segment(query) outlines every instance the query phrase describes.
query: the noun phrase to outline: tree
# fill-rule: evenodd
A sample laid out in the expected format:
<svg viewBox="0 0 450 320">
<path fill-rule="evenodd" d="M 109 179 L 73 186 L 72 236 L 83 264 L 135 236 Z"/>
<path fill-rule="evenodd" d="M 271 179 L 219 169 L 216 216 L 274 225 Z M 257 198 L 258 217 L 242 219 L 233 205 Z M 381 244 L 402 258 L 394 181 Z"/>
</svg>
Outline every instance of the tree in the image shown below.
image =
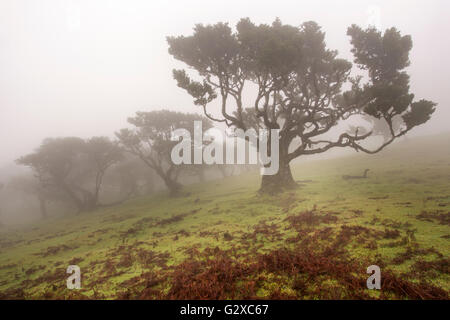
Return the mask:
<svg viewBox="0 0 450 320">
<path fill-rule="evenodd" d="M 96 137 L 86 140 L 74 137 L 62 138 L 45 139 L 41 146 L 33 153 L 17 159 L 17 163 L 22 165 L 29 166 L 34 172 L 40 183 L 40 188 L 45 189 L 58 189 L 65 193 L 77 208 L 79 212 L 93 210 L 99 206 L 99 197 L 103 179 L 107 169 L 122 159 L 122 151 L 117 145 L 105 137 Z"/>
<path fill-rule="evenodd" d="M 184 165 L 176 165 L 172 162 L 170 157 L 172 149 L 178 142 L 172 140 L 174 129 L 186 129 L 192 134 L 194 127 L 194 121 L 202 121 L 203 128 L 207 129 L 211 126 L 210 121 L 197 114 L 192 114 L 176 112 L 165 110 L 160 111 L 142 112 L 137 112 L 135 117 L 128 118 L 128 122 L 135 127 L 132 129 L 123 129 L 115 133 L 124 149 L 130 153 L 140 158 L 147 166 L 155 171 L 159 177 L 163 180 L 171 195 L 177 195 L 181 189 L 181 184 L 177 181 L 182 170 L 187 167 Z"/>
<path fill-rule="evenodd" d="M 307 22 L 298 27 L 283 24 L 278 19 L 271 25 L 256 25 L 248 19 L 240 19 L 235 32 L 225 23 L 204 26 L 200 24 L 195 26 L 193 36 L 168 37 L 169 53 L 196 71 L 202 81 L 196 81 L 184 70 L 174 70 L 173 74 L 179 87 L 187 91 L 194 99 L 195 104 L 201 106 L 205 115 L 211 120 L 224 123 L 230 127 L 246 130 L 257 125 L 269 129 L 279 129 L 279 145 L 280 169 L 276 175 L 263 176 L 260 191 L 272 193 L 295 185 L 290 169 L 289 163 L 297 157 L 325 152 L 333 148 L 344 147 L 371 154 L 379 152 L 399 137 L 404 135 L 413 128 L 428 121 L 435 108 L 435 103 L 425 100 L 413 102 L 413 94 L 409 93 L 409 76 L 404 70 L 409 64 L 409 52 L 412 47 L 411 36 L 403 36 L 393 27 L 383 33 L 371 28 L 364 30 L 354 25 L 348 28 L 355 64 L 366 76 L 351 77 L 352 63 L 337 57 L 337 51 L 327 49 L 324 40 L 324 33 L 315 22 Z M 391 136 L 372 150 L 366 145 L 374 139 L 371 131 L 361 134 L 357 129 L 352 135 L 345 129 L 329 138 L 324 137 L 333 129 L 339 129 L 350 117 L 365 115 L 386 122 Z M 215 113 L 209 108 L 217 98 L 220 106 Z M 396 130 L 393 125 L 393 120 L 399 118 L 403 124 Z M 246 102 L 251 97 L 250 105 L 244 105 L 244 91 Z M 350 89 L 344 91 L 347 85 Z"/>
<path fill-rule="evenodd" d="M 97 206 L 101 187 L 106 170 L 123 159 L 123 154 L 121 148 L 115 142 L 111 142 L 107 137 L 93 137 L 85 142 L 85 153 L 87 157 L 88 166 L 92 166 L 91 170 L 90 170 L 95 177 L 94 186 L 94 192 L 92 193 L 87 192 L 87 197 L 90 201 L 93 207 Z"/>
</svg>

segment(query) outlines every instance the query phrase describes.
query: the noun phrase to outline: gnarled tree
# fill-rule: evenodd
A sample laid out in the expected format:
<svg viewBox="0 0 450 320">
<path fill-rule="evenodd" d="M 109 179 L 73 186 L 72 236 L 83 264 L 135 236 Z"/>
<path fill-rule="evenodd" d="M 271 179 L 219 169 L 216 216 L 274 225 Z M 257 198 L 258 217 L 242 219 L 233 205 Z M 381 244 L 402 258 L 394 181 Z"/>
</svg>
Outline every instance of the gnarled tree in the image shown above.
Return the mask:
<svg viewBox="0 0 450 320">
<path fill-rule="evenodd" d="M 269 129 L 279 129 L 279 141 L 280 169 L 276 175 L 262 177 L 261 192 L 275 192 L 295 185 L 288 163 L 300 156 L 322 153 L 334 148 L 347 147 L 367 153 L 377 153 L 415 127 L 426 122 L 434 111 L 435 103 L 425 100 L 413 102 L 413 95 L 409 91 L 409 76 L 404 70 L 409 64 L 409 52 L 413 46 L 410 36 L 403 36 L 393 27 L 383 33 L 371 28 L 364 30 L 354 25 L 348 29 L 356 65 L 365 76 L 351 77 L 352 63 L 338 57 L 337 51 L 325 48 L 324 33 L 315 22 L 307 22 L 298 27 L 282 24 L 278 19 L 271 25 L 256 25 L 248 19 L 241 19 L 234 32 L 227 24 L 219 23 L 212 25 L 196 25 L 192 36 L 168 37 L 169 53 L 196 71 L 202 81 L 196 81 L 184 70 L 174 70 L 173 74 L 179 86 L 187 91 L 194 99 L 195 104 L 201 106 L 206 116 L 213 121 L 222 122 L 228 126 L 245 130 L 259 126 Z M 390 137 L 372 148 L 373 140 L 372 130 L 348 132 L 348 119 L 365 115 L 384 122 L 389 129 Z M 211 107 L 217 98 L 219 107 L 213 112 Z M 401 125 L 397 127 L 392 124 L 401 119 Z"/>
<path fill-rule="evenodd" d="M 116 135 L 124 149 L 130 153 L 140 158 L 147 166 L 155 171 L 159 177 L 163 180 L 171 195 L 177 195 L 181 189 L 181 185 L 178 180 L 182 170 L 187 168 L 185 165 L 175 165 L 170 158 L 172 149 L 178 142 L 173 140 L 173 131 L 177 129 L 187 129 L 193 138 L 194 121 L 202 121 L 203 131 L 211 127 L 210 121 L 200 115 L 163 110 L 158 111 L 144 112 L 137 112 L 135 117 L 128 118 L 128 122 L 135 127 L 132 129 L 121 129 Z"/>
<path fill-rule="evenodd" d="M 71 199 L 79 212 L 92 210 L 99 206 L 99 200 L 100 192 L 104 176 L 108 168 L 122 159 L 122 151 L 116 144 L 105 137 L 96 137 L 86 140 L 74 137 L 62 138 L 45 139 L 41 146 L 33 153 L 17 159 L 17 163 L 22 165 L 29 166 L 34 172 L 39 181 L 41 190 L 52 189 L 58 189 Z"/>
</svg>

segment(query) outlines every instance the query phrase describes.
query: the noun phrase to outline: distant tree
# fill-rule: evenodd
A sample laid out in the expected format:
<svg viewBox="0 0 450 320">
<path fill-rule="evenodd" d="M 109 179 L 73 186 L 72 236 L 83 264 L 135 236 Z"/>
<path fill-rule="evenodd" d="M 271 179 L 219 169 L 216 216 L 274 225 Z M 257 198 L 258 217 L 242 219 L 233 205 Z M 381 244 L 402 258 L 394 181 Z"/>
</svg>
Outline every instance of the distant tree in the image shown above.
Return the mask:
<svg viewBox="0 0 450 320">
<path fill-rule="evenodd" d="M 192 36 L 168 37 L 169 53 L 195 70 L 202 81 L 196 81 L 184 70 L 174 70 L 173 74 L 179 86 L 188 92 L 210 120 L 225 123 L 228 127 L 246 129 L 261 126 L 268 129 L 279 129 L 279 140 L 280 168 L 277 174 L 262 177 L 261 192 L 272 193 L 295 185 L 289 164 L 294 159 L 300 156 L 322 153 L 336 147 L 347 147 L 370 154 L 379 152 L 399 137 L 403 136 L 413 128 L 428 121 L 435 108 L 435 103 L 425 100 L 413 102 L 414 95 L 409 92 L 409 76 L 404 70 L 409 64 L 409 52 L 413 46 L 410 36 L 403 36 L 393 27 L 383 33 L 371 28 L 364 30 L 354 25 L 348 28 L 356 64 L 367 76 L 350 77 L 352 63 L 337 57 L 337 51 L 326 49 L 324 34 L 315 22 L 307 22 L 298 27 L 283 24 L 278 19 L 271 25 L 256 25 L 248 19 L 241 19 L 234 33 L 226 23 L 218 23 L 214 25 L 196 25 Z M 367 143 L 373 140 L 373 131 L 362 134 L 358 129 L 352 135 L 345 129 L 329 138 L 324 137 L 332 129 L 339 129 L 341 124 L 351 117 L 365 115 L 386 123 L 390 137 L 373 149 L 368 148 Z M 208 108 L 217 97 L 220 106 L 215 113 Z M 395 118 L 401 119 L 401 126 L 394 128 L 393 122 Z M 252 101 L 246 106 L 243 99 L 248 102 L 253 93 Z M 250 91 L 244 93 L 244 87 L 251 87 Z M 345 85 L 351 89 L 344 90 Z"/>
<path fill-rule="evenodd" d="M 155 187 L 155 180 L 158 178 L 152 170 L 148 170 L 148 167 L 138 158 L 131 155 L 126 157 L 126 159 L 112 169 L 108 175 L 105 182 L 108 187 L 118 188 L 119 194 L 119 198 L 123 199 L 127 199 L 133 196 L 151 193 Z"/>
<path fill-rule="evenodd" d="M 132 129 L 123 129 L 115 133 L 124 149 L 130 153 L 140 158 L 147 166 L 155 171 L 159 177 L 163 180 L 171 195 L 177 195 L 181 189 L 181 185 L 178 180 L 181 171 L 186 169 L 186 165 L 175 165 L 172 161 L 170 157 L 172 149 L 178 142 L 172 140 L 174 129 L 187 129 L 193 138 L 194 121 L 202 121 L 203 131 L 211 127 L 210 121 L 197 114 L 182 113 L 165 110 L 160 111 L 142 112 L 137 112 L 135 117 L 128 118 L 128 122 L 135 127 Z"/>
<path fill-rule="evenodd" d="M 93 205 L 94 207 L 98 204 L 99 196 L 102 185 L 103 179 L 108 169 L 115 164 L 119 163 L 123 158 L 123 152 L 116 142 L 112 142 L 109 138 L 103 137 L 94 137 L 85 141 L 86 149 L 85 154 L 87 157 L 87 167 L 91 170 L 89 170 L 95 177 L 93 193 L 87 192 L 87 197 Z"/>
<path fill-rule="evenodd" d="M 17 163 L 22 165 L 29 166 L 34 172 L 40 183 L 40 187 L 44 189 L 57 188 L 63 192 L 68 196 L 79 211 L 89 211 L 95 209 L 99 204 L 99 196 L 104 176 L 107 169 L 122 159 L 122 151 L 116 144 L 105 137 L 96 137 L 86 140 L 74 137 L 60 138 L 46 139 L 38 149 L 33 153 L 18 159 Z"/>
</svg>

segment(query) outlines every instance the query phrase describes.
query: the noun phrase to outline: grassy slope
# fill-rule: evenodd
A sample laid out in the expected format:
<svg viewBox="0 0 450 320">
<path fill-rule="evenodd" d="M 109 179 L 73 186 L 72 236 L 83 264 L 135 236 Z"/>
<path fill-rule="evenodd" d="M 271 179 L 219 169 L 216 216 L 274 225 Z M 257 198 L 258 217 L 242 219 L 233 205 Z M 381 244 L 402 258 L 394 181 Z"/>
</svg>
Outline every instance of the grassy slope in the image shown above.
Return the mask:
<svg viewBox="0 0 450 320">
<path fill-rule="evenodd" d="M 345 279 L 345 271 L 333 271 L 329 265 L 349 264 L 349 260 L 361 265 L 351 272 L 362 291 L 367 277 L 364 268 L 373 263 L 382 264 L 382 276 L 386 270 L 414 284 L 424 281 L 447 292 L 450 288 L 448 259 L 450 251 L 449 209 L 450 205 L 450 135 L 414 139 L 394 145 L 391 149 L 374 156 L 360 155 L 295 164 L 292 172 L 301 185 L 297 190 L 272 197 L 256 195 L 260 177 L 253 173 L 186 187 L 187 196 L 172 199 L 163 194 L 145 198 L 134 199 L 120 206 L 103 209 L 78 216 L 61 218 L 23 229 L 0 233 L 0 297 L 37 298 L 162 298 L 231 298 L 254 297 L 315 298 L 378 297 L 380 292 L 366 290 L 354 297 L 351 281 Z M 82 274 L 82 289 L 77 292 L 65 289 L 65 269 L 70 264 L 79 264 Z M 399 294 L 401 283 L 381 297 L 421 298 L 428 295 Z M 369 179 L 346 181 L 340 177 L 344 174 L 361 174 L 365 168 L 370 168 Z M 279 257 L 279 248 L 289 248 L 289 261 L 294 271 L 279 263 L 288 256 Z M 313 255 L 310 261 L 319 261 L 312 267 L 294 257 L 295 252 L 302 252 L 303 256 Z M 207 289 L 222 282 L 233 282 L 233 286 Z M 326 246 L 343 254 L 327 255 Z M 358 226 L 362 228 L 345 229 L 345 226 Z M 413 287 L 417 292 L 425 287 Z M 192 281 L 189 286 L 182 281 Z M 182 278 L 187 275 L 195 280 Z"/>
</svg>

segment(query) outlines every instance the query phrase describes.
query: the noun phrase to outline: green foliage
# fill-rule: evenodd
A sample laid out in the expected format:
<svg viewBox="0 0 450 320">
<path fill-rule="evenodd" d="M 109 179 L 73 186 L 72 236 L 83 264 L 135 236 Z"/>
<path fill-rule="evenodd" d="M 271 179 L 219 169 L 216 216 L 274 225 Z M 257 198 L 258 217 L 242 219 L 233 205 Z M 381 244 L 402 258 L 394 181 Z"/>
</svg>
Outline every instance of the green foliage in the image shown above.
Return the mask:
<svg viewBox="0 0 450 320">
<path fill-rule="evenodd" d="M 409 53 L 412 47 L 412 41 L 410 36 L 401 36 L 400 32 L 393 28 L 386 30 L 383 34 L 375 29 L 362 30 L 359 26 L 353 25 L 348 30 L 347 34 L 351 37 L 352 51 L 355 57 L 355 61 L 361 69 L 368 70 L 371 82 L 365 88 L 371 99 L 364 111 L 369 115 L 386 121 L 391 131 L 392 138 L 403 135 L 411 129 L 428 121 L 435 110 L 436 104 L 430 101 L 424 100 L 413 102 L 414 95 L 409 92 L 409 75 L 403 70 L 410 64 Z M 394 130 L 393 121 L 396 116 L 401 116 L 405 125 L 398 130 Z"/>
<path fill-rule="evenodd" d="M 388 29 L 383 33 L 371 28 L 364 30 L 353 24 L 346 33 L 350 36 L 356 65 L 368 75 L 365 83 L 362 76 L 351 78 L 352 63 L 338 57 L 337 51 L 328 49 L 325 43 L 325 34 L 317 23 L 310 21 L 296 27 L 283 24 L 278 18 L 270 25 L 265 24 L 257 25 L 247 18 L 239 21 L 234 32 L 225 22 L 212 25 L 196 25 L 191 36 L 168 37 L 169 53 L 197 72 L 202 81 L 195 81 L 186 70 L 174 70 L 173 75 L 179 86 L 194 98 L 194 103 L 201 106 L 206 116 L 211 120 L 224 123 L 233 128 L 280 128 L 280 153 L 282 162 L 287 163 L 300 156 L 326 152 L 333 148 L 346 147 L 372 154 L 380 151 L 413 128 L 429 120 L 436 104 L 430 101 L 413 102 L 414 95 L 409 92 L 409 75 L 403 70 L 410 64 L 409 53 L 412 47 L 411 36 L 403 36 L 394 28 Z M 377 124 L 381 121 L 389 129 L 384 131 L 385 138 L 382 144 L 373 149 L 367 149 L 362 142 L 380 133 L 377 128 L 366 130 L 364 134 L 357 130 L 338 133 L 331 139 L 324 139 L 324 134 L 353 116 L 365 116 L 374 119 L 368 123 Z M 243 106 L 243 88 L 250 85 L 257 87 L 248 107 Z M 215 116 L 208 108 L 214 99 L 220 99 L 220 117 Z M 344 85 L 350 85 L 352 89 L 344 91 Z M 300 142 L 293 146 L 295 140 Z"/>
<path fill-rule="evenodd" d="M 412 103 L 410 111 L 409 111 L 403 115 L 403 119 L 407 127 L 410 128 L 417 126 L 424 123 L 430 119 L 431 115 L 435 110 L 436 103 L 422 99 L 420 101 Z"/>
</svg>

